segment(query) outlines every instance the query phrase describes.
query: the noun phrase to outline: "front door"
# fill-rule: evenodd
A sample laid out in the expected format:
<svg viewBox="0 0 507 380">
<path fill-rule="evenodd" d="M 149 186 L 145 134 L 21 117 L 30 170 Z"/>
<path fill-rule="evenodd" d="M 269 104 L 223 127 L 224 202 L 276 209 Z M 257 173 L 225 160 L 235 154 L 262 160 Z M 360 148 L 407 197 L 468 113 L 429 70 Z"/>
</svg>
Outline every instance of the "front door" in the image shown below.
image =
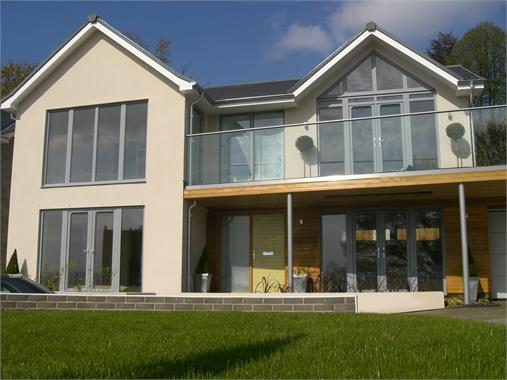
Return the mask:
<svg viewBox="0 0 507 380">
<path fill-rule="evenodd" d="M 285 287 L 285 253 L 284 214 L 253 214 L 252 220 L 252 292 L 276 292 Z"/>
<path fill-rule="evenodd" d="M 100 211 L 78 211 L 69 213 L 68 229 L 67 260 L 65 271 L 66 273 L 66 289 L 78 291 L 83 290 L 91 290 L 100 291 L 112 289 L 113 277 L 116 273 L 113 257 L 113 250 L 114 212 L 108 210 Z"/>
<path fill-rule="evenodd" d="M 408 246 L 407 242 L 408 220 L 408 215 L 406 211 L 369 211 L 355 214 L 355 247 L 357 282 L 357 291 L 399 291 L 408 290 Z"/>
</svg>

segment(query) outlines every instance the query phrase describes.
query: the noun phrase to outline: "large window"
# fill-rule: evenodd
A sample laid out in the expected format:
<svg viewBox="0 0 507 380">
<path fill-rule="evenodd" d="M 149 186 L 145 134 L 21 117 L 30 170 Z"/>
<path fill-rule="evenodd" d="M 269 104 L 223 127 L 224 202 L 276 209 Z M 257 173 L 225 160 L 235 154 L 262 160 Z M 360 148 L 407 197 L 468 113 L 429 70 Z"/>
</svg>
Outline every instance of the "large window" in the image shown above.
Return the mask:
<svg viewBox="0 0 507 380">
<path fill-rule="evenodd" d="M 41 212 L 40 255 L 38 277 L 40 283 L 53 290 L 72 291 L 126 291 L 130 292 L 141 291 L 142 279 L 143 211 L 141 207 L 121 208 L 51 210 Z"/>
<path fill-rule="evenodd" d="M 221 160 L 221 182 L 237 182 L 278 179 L 283 178 L 283 164 L 284 160 L 283 143 L 283 128 L 264 130 L 255 130 L 255 128 L 279 125 L 283 125 L 283 113 L 279 112 L 265 113 L 228 116 L 223 116 L 221 120 L 221 131 L 240 130 L 236 132 L 226 133 L 221 136 L 220 150 Z"/>
<path fill-rule="evenodd" d="M 359 119 L 354 121 L 323 124 L 318 127 L 320 152 L 320 175 L 359 174 L 402 171 L 414 169 L 433 169 L 438 167 L 436 128 L 434 116 L 428 115 L 403 118 L 396 115 L 412 112 L 435 111 L 434 92 L 431 88 L 376 53 L 372 53 L 334 84 L 319 97 L 317 103 L 319 121 L 347 119 Z M 385 118 L 376 119 L 377 115 Z"/>
<path fill-rule="evenodd" d="M 139 180 L 145 178 L 147 112 L 147 101 L 120 104 L 99 106 L 53 111 L 48 111 L 46 134 L 46 143 L 43 185 L 82 184 L 92 182 L 104 182 L 130 180 Z"/>
</svg>

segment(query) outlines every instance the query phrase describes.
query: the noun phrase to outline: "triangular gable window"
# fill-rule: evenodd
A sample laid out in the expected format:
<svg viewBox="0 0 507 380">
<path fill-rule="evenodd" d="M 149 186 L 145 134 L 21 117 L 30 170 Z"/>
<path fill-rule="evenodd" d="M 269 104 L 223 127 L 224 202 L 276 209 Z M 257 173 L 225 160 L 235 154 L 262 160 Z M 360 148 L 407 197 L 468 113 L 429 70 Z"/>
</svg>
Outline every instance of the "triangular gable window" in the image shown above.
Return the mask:
<svg viewBox="0 0 507 380">
<path fill-rule="evenodd" d="M 372 53 L 363 60 L 358 65 L 320 96 L 320 98 L 332 98 L 368 92 L 390 92 L 398 90 L 402 91 L 408 89 L 422 89 L 431 90 L 431 88 L 412 76 L 388 61 L 377 53 Z"/>
</svg>

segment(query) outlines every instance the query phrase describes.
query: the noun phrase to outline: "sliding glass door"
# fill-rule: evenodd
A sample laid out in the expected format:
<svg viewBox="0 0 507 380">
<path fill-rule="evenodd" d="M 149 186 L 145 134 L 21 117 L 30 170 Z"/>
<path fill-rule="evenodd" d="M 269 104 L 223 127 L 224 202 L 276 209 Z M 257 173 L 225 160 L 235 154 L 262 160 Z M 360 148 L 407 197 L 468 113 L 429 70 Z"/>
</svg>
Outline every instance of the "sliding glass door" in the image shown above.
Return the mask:
<svg viewBox="0 0 507 380">
<path fill-rule="evenodd" d="M 141 275 L 143 223 L 143 208 L 127 208 L 84 210 L 65 210 L 43 211 L 41 219 L 40 263 L 38 279 L 41 283 L 53 290 L 82 291 L 141 291 Z"/>
</svg>

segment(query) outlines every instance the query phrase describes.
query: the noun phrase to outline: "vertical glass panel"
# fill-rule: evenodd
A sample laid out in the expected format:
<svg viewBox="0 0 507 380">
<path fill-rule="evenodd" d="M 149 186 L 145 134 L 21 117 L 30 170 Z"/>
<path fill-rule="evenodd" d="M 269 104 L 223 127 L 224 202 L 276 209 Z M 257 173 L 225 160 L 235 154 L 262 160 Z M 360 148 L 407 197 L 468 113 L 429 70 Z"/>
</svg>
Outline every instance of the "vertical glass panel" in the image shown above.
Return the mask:
<svg viewBox="0 0 507 380">
<path fill-rule="evenodd" d="M 123 179 L 141 179 L 145 178 L 146 154 L 147 113 L 147 102 L 141 103 L 126 104 L 125 146 L 124 151 L 124 168 Z"/>
<path fill-rule="evenodd" d="M 408 226 L 406 213 L 402 212 L 386 212 L 384 215 L 385 264 L 387 288 L 388 291 L 402 291 L 409 290 L 408 286 L 407 267 L 408 263 L 407 254 L 407 230 Z"/>
<path fill-rule="evenodd" d="M 399 89 L 403 88 L 403 77 L 402 72 L 395 67 L 385 61 L 385 60 L 378 56 L 376 56 L 376 66 L 377 88 L 378 90 L 382 90 Z"/>
<path fill-rule="evenodd" d="M 94 138 L 94 125 L 95 111 L 94 107 L 89 109 L 80 109 L 74 111 L 74 118 L 72 136 L 71 170 L 70 177 L 71 182 L 89 182 L 92 178 L 93 142 Z"/>
<path fill-rule="evenodd" d="M 475 140 L 476 166 L 480 166 L 506 165 L 507 160 L 506 137 L 507 122 L 506 107 L 501 108 L 477 110 L 472 111 L 473 128 Z"/>
<path fill-rule="evenodd" d="M 345 213 L 335 215 L 322 215 L 322 253 L 321 290 L 324 292 L 347 292 L 348 288 L 353 288 L 353 284 L 347 285 L 347 246 L 346 217 Z"/>
<path fill-rule="evenodd" d="M 410 117 L 413 165 L 415 169 L 419 170 L 432 169 L 438 168 L 437 142 L 436 137 L 435 115 L 430 114 L 428 115 L 418 115 Z M 410 101 L 410 113 L 434 111 L 434 100 L 422 100 L 420 101 Z"/>
<path fill-rule="evenodd" d="M 250 238 L 250 220 L 249 216 L 239 215 L 241 216 L 226 216 L 222 218 L 221 233 L 221 290 L 225 292 L 248 292 L 250 287 L 249 254 L 250 250 L 249 246 Z"/>
<path fill-rule="evenodd" d="M 347 79 L 347 91 L 349 92 L 372 91 L 372 71 L 371 56 L 369 56 L 350 73 L 348 74 Z"/>
<path fill-rule="evenodd" d="M 415 236 L 416 240 L 417 262 L 418 291 L 443 291 L 443 263 L 442 252 L 441 229 L 441 218 L 440 213 L 436 210 L 416 210 L 416 227 Z"/>
<path fill-rule="evenodd" d="M 97 145 L 96 170 L 96 181 L 107 180 L 118 180 L 119 144 L 121 108 L 119 105 L 102 107 L 99 110 L 98 132 Z"/>
<path fill-rule="evenodd" d="M 70 213 L 69 245 L 67 269 L 67 287 L 79 290 L 86 287 L 87 248 L 88 226 L 88 212 L 83 213 Z"/>
<path fill-rule="evenodd" d="M 370 212 L 372 213 L 364 213 L 356 215 L 355 220 L 355 250 L 357 263 L 356 268 L 357 281 L 358 291 L 378 291 L 377 268 L 377 241 L 376 218 L 376 213 Z"/>
<path fill-rule="evenodd" d="M 94 252 L 93 253 L 93 289 L 110 289 L 112 284 L 112 279 L 113 233 L 113 229 L 114 219 L 113 212 L 97 212 L 95 222 Z"/>
<path fill-rule="evenodd" d="M 252 180 L 253 174 L 251 170 L 251 132 L 239 132 L 237 133 L 230 133 L 222 135 L 221 140 L 221 174 L 222 182 L 240 182 Z M 246 115 L 226 117 L 222 118 L 221 130 L 250 129 L 250 116 Z"/>
<path fill-rule="evenodd" d="M 50 289 L 55 291 L 59 290 L 60 272 L 61 243 L 62 233 L 62 211 L 44 211 L 42 215 L 41 252 L 40 265 L 40 283 Z"/>
<path fill-rule="evenodd" d="M 407 75 L 407 87 L 410 88 L 426 88 L 426 86 L 422 83 L 416 79 L 412 77 Z"/>
<path fill-rule="evenodd" d="M 321 162 L 320 171 L 321 176 L 341 174 L 345 174 L 345 163 L 344 159 L 345 155 L 344 150 L 344 127 L 343 123 L 331 123 L 319 125 L 320 158 Z M 319 109 L 319 121 L 334 120 L 343 119 L 343 111 L 342 107 L 335 107 L 331 108 L 323 108 Z"/>
<path fill-rule="evenodd" d="M 373 152 L 373 138 L 372 119 L 364 120 L 352 121 L 353 153 L 354 164 L 353 166 L 355 174 L 371 173 L 374 171 Z M 354 118 L 368 117 L 372 116 L 371 106 L 358 106 L 356 107 L 351 107 L 351 117 Z"/>
<path fill-rule="evenodd" d="M 382 155 L 382 171 L 385 172 L 402 170 L 403 164 L 403 151 L 401 117 L 394 117 L 380 119 L 380 132 Z M 380 106 L 380 116 L 401 114 L 401 104 L 387 104 Z"/>
<path fill-rule="evenodd" d="M 254 132 L 254 145 L 255 149 L 254 162 L 254 170 L 255 180 L 264 180 L 279 179 L 283 177 L 283 127 L 274 129 Z M 283 124 L 283 113 L 265 113 L 254 115 L 254 128 L 280 125 Z"/>
<path fill-rule="evenodd" d="M 50 184 L 65 183 L 65 178 L 66 157 L 67 145 L 68 121 L 69 111 L 57 111 L 55 112 L 50 112 L 49 117 L 47 133 L 46 161 L 45 172 L 45 184 Z"/>
<path fill-rule="evenodd" d="M 143 208 L 123 208 L 122 213 L 121 242 L 120 263 L 120 291 L 130 292 L 141 291 L 142 281 L 142 253 L 143 231 Z"/>
<path fill-rule="evenodd" d="M 340 80 L 339 82 L 321 96 L 322 98 L 329 97 L 336 97 L 340 96 L 344 94 L 346 90 L 346 86 L 344 81 Z"/>
</svg>

